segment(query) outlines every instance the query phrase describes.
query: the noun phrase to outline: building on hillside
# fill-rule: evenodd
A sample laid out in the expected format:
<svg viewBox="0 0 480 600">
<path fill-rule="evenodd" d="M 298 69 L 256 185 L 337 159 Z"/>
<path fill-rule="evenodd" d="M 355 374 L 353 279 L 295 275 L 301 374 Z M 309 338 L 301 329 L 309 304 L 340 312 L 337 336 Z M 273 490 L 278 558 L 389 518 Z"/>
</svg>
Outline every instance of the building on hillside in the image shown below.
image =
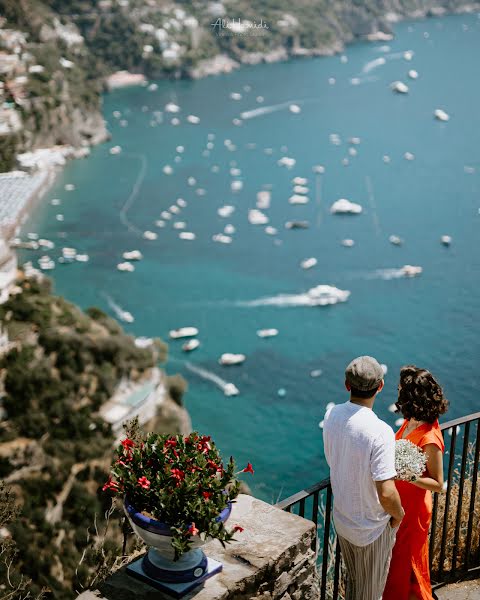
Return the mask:
<svg viewBox="0 0 480 600">
<path fill-rule="evenodd" d="M 18 267 L 16 255 L 9 247 L 3 238 L 0 238 L 0 304 L 6 302 L 9 297 L 11 289 L 14 287 L 17 276 L 17 269 Z M 2 331 L 0 331 L 0 353 L 4 339 L 4 335 Z"/>
</svg>

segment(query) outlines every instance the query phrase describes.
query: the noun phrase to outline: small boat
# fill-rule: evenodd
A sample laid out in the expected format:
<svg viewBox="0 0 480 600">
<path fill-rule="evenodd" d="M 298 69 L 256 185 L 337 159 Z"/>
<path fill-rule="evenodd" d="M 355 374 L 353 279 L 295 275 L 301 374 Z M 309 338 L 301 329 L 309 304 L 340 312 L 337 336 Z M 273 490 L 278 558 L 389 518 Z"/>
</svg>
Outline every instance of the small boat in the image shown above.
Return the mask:
<svg viewBox="0 0 480 600">
<path fill-rule="evenodd" d="M 224 393 L 224 395 L 228 397 L 232 396 L 236 396 L 240 393 L 237 387 L 232 383 L 226 383 L 223 389 Z"/>
<path fill-rule="evenodd" d="M 182 350 L 185 352 L 190 352 L 196 349 L 200 346 L 200 342 L 197 338 L 193 338 L 185 342 L 182 346 Z"/>
<path fill-rule="evenodd" d="M 447 122 L 450 118 L 450 116 L 444 110 L 440 109 L 436 109 L 434 112 L 434 115 L 435 119 L 436 119 L 443 122 Z"/>
<path fill-rule="evenodd" d="M 148 91 L 154 91 L 158 90 L 158 85 L 155 83 L 151 83 L 147 88 Z"/>
<path fill-rule="evenodd" d="M 212 240 L 219 243 L 226 244 L 231 244 L 233 240 L 230 236 L 223 234 L 216 234 L 212 236 Z"/>
<path fill-rule="evenodd" d="M 119 271 L 126 272 L 133 272 L 135 269 L 134 265 L 132 263 L 128 262 L 124 262 L 117 264 L 117 268 Z"/>
<path fill-rule="evenodd" d="M 419 275 L 423 272 L 423 268 L 420 266 L 404 265 L 401 269 L 401 271 L 405 277 L 407 277 L 411 278 Z"/>
<path fill-rule="evenodd" d="M 38 245 L 41 247 L 49 249 L 53 249 L 55 246 L 54 242 L 46 239 L 41 238 L 41 239 L 38 240 Z"/>
<path fill-rule="evenodd" d="M 167 112 L 173 113 L 177 113 L 180 111 L 180 107 L 174 103 L 172 102 L 165 104 L 165 109 L 163 109 Z"/>
<path fill-rule="evenodd" d="M 227 205 L 220 207 L 217 211 L 218 215 L 223 218 L 227 218 L 232 215 L 235 211 L 235 207 L 231 205 Z"/>
<path fill-rule="evenodd" d="M 141 260 L 143 257 L 142 253 L 138 250 L 134 250 L 130 251 L 127 251 L 122 254 L 122 257 L 127 261 L 133 261 L 131 260 L 137 261 Z"/>
<path fill-rule="evenodd" d="M 192 124 L 198 124 L 200 123 L 200 119 L 198 116 L 192 115 L 188 115 L 187 117 L 187 121 Z"/>
<path fill-rule="evenodd" d="M 345 247 L 353 247 L 355 243 L 353 239 L 344 239 L 341 241 L 341 245 Z"/>
<path fill-rule="evenodd" d="M 294 194 L 302 194 L 304 195 L 309 193 L 309 188 L 305 186 L 301 185 L 295 185 L 293 189 Z"/>
<path fill-rule="evenodd" d="M 233 180 L 231 183 L 231 191 L 235 192 L 240 191 L 243 187 L 243 182 L 240 180 Z"/>
<path fill-rule="evenodd" d="M 413 153 L 409 152 L 405 152 L 404 154 L 404 158 L 409 161 L 413 161 L 415 157 Z"/>
<path fill-rule="evenodd" d="M 414 52 L 411 50 L 407 50 L 409 51 L 405 51 L 403 55 L 403 58 L 408 61 L 411 61 L 414 55 Z"/>
<path fill-rule="evenodd" d="M 171 175 L 173 172 L 173 168 L 169 165 L 168 164 L 164 166 L 162 170 L 163 170 L 163 173 L 167 175 Z"/>
<path fill-rule="evenodd" d="M 316 378 L 321 376 L 323 372 L 321 369 L 315 369 L 310 372 L 310 376 L 313 378 Z"/>
<path fill-rule="evenodd" d="M 75 185 L 70 183 L 65 185 L 64 188 L 67 191 L 71 191 L 75 190 Z"/>
<path fill-rule="evenodd" d="M 248 213 L 248 220 L 251 224 L 256 225 L 264 225 L 268 224 L 269 220 L 269 218 L 263 213 L 260 210 L 256 209 L 250 209 Z"/>
<path fill-rule="evenodd" d="M 76 261 L 79 262 L 85 263 L 89 261 L 89 255 L 87 254 L 77 254 L 75 258 Z"/>
<path fill-rule="evenodd" d="M 305 186 L 308 182 L 307 178 L 297 176 L 292 179 L 292 183 L 295 185 Z"/>
<path fill-rule="evenodd" d="M 275 235 L 279 232 L 278 231 L 275 227 L 270 226 L 266 226 L 265 229 L 265 233 L 269 235 Z"/>
<path fill-rule="evenodd" d="M 408 73 L 409 78 L 416 80 L 419 76 L 418 72 L 417 71 L 412 69 L 413 70 L 409 70 Z"/>
<path fill-rule="evenodd" d="M 162 219 L 169 220 L 172 218 L 172 214 L 167 211 L 162 211 L 161 214 Z"/>
<path fill-rule="evenodd" d="M 389 238 L 388 237 L 390 243 L 397 246 L 401 246 L 403 243 L 403 241 L 399 236 L 395 235 L 390 235 Z"/>
<path fill-rule="evenodd" d="M 187 206 L 187 203 L 184 199 L 180 198 L 176 200 L 176 202 L 179 207 L 183 208 Z"/>
<path fill-rule="evenodd" d="M 289 107 L 290 112 L 294 114 L 299 114 L 301 111 L 301 107 L 296 104 L 290 104 Z"/>
<path fill-rule="evenodd" d="M 117 145 L 110 148 L 109 153 L 112 155 L 116 155 L 120 154 L 122 150 L 121 146 Z"/>
<path fill-rule="evenodd" d="M 230 98 L 237 101 L 240 100 L 241 100 L 242 96 L 240 93 L 236 92 L 232 92 L 231 94 L 230 92 Z"/>
<path fill-rule="evenodd" d="M 64 220 L 64 215 L 62 214 L 57 214 L 56 216 L 56 220 L 60 222 L 63 222 Z"/>
<path fill-rule="evenodd" d="M 330 212 L 334 214 L 361 214 L 363 210 L 362 206 L 359 204 L 351 202 L 349 200 L 342 198 L 333 203 L 330 208 Z"/>
<path fill-rule="evenodd" d="M 231 235 L 235 233 L 236 232 L 236 228 L 231 224 L 227 224 L 224 229 L 224 233 L 227 235 Z"/>
<path fill-rule="evenodd" d="M 55 268 L 55 262 L 47 255 L 43 255 L 38 261 L 39 265 L 42 270 L 51 270 Z"/>
<path fill-rule="evenodd" d="M 287 221 L 285 224 L 285 228 L 288 229 L 306 229 L 310 226 L 308 221 Z"/>
<path fill-rule="evenodd" d="M 169 211 L 173 214 L 179 214 L 181 210 L 179 206 L 175 205 L 173 205 L 169 207 Z"/>
<path fill-rule="evenodd" d="M 361 142 L 361 138 L 357 137 L 350 137 L 348 140 L 349 143 L 353 145 L 359 145 Z"/>
<path fill-rule="evenodd" d="M 307 291 L 306 295 L 308 296 L 311 306 L 325 306 L 347 301 L 350 295 L 350 291 L 346 290 L 342 290 L 333 286 L 327 285 L 319 285 Z"/>
<path fill-rule="evenodd" d="M 262 190 L 258 192 L 257 193 L 257 200 L 256 205 L 258 209 L 267 209 L 270 207 L 271 197 L 271 192 L 268 190 Z"/>
<path fill-rule="evenodd" d="M 155 240 L 158 238 L 158 234 L 154 232 L 146 230 L 143 234 L 144 239 L 151 240 Z"/>
<path fill-rule="evenodd" d="M 274 328 L 268 328 L 266 329 L 261 329 L 256 332 L 258 337 L 262 338 L 266 338 L 273 337 L 277 336 L 279 332 L 278 329 Z"/>
<path fill-rule="evenodd" d="M 134 318 L 132 314 L 130 312 L 122 310 L 123 311 L 119 311 L 117 315 L 120 320 L 127 323 L 132 323 L 134 322 Z"/>
<path fill-rule="evenodd" d="M 452 237 L 448 235 L 442 235 L 440 240 L 442 245 L 446 246 L 447 247 L 451 245 L 452 241 Z"/>
<path fill-rule="evenodd" d="M 306 270 L 310 269 L 315 266 L 316 266 L 317 262 L 318 262 L 316 258 L 313 257 L 302 260 L 300 264 L 301 268 Z"/>
<path fill-rule="evenodd" d="M 404 94 L 408 94 L 409 90 L 408 86 L 404 83 L 400 81 L 395 81 L 390 86 L 392 90 L 393 91 L 397 93 Z"/>
<path fill-rule="evenodd" d="M 315 165 L 312 167 L 312 171 L 317 174 L 321 174 L 325 173 L 325 167 L 322 165 Z"/>
<path fill-rule="evenodd" d="M 186 326 L 188 327 L 184 327 L 169 331 L 169 337 L 172 339 L 177 339 L 189 337 L 193 338 L 198 335 L 199 331 L 196 327 Z"/>
<path fill-rule="evenodd" d="M 33 240 L 37 241 L 39 238 L 38 234 L 36 233 L 27 233 L 27 237 L 29 240 Z"/>
<path fill-rule="evenodd" d="M 246 359 L 246 355 L 242 354 L 223 353 L 219 359 L 219 364 L 226 366 L 238 365 L 243 363 Z"/>
<path fill-rule="evenodd" d="M 295 159 L 290 157 L 284 156 L 277 161 L 278 166 L 285 166 L 289 169 L 294 167 L 296 163 Z"/>
<path fill-rule="evenodd" d="M 63 248 L 62 249 L 62 255 L 66 262 L 67 261 L 71 261 L 75 260 L 77 253 L 76 249 L 74 248 L 69 247 L 65 247 Z"/>
<path fill-rule="evenodd" d="M 57 198 L 55 198 L 51 200 L 50 203 L 52 206 L 57 206 L 61 204 L 61 200 Z"/>
<path fill-rule="evenodd" d="M 185 229 L 186 225 L 186 223 L 182 221 L 178 221 L 173 223 L 173 228 L 179 230 Z"/>
<path fill-rule="evenodd" d="M 288 202 L 293 205 L 304 205 L 308 203 L 310 199 L 306 196 L 297 194 L 293 194 L 289 199 Z"/>
<path fill-rule="evenodd" d="M 196 235 L 194 234 L 195 233 L 182 231 L 182 232 L 179 233 L 179 237 L 180 239 L 192 241 L 196 239 Z"/>
</svg>

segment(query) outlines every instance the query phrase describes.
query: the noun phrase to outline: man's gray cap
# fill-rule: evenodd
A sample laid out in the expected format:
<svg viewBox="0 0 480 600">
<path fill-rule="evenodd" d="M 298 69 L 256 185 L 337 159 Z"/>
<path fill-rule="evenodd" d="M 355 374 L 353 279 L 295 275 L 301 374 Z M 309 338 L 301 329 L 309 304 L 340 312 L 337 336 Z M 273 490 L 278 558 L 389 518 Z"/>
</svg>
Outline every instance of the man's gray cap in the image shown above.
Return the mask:
<svg viewBox="0 0 480 600">
<path fill-rule="evenodd" d="M 377 388 L 384 377 L 384 372 L 381 366 L 375 358 L 368 356 L 362 356 L 354 359 L 346 368 L 345 375 L 347 382 L 354 388 L 363 391 L 368 391 Z"/>
</svg>

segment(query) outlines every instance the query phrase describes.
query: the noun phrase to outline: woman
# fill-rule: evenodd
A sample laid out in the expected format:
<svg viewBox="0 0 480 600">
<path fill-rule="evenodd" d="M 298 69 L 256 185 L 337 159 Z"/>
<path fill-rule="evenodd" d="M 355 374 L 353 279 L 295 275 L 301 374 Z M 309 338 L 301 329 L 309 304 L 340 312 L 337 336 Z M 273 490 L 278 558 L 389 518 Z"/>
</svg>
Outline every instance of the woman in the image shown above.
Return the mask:
<svg viewBox="0 0 480 600">
<path fill-rule="evenodd" d="M 411 482 L 397 480 L 396 484 L 405 512 L 405 516 L 398 530 L 387 581 L 382 600 L 433 600 L 430 581 L 428 549 L 428 535 L 432 512 L 432 492 L 443 492 L 443 458 L 444 444 L 437 418 L 448 410 L 448 403 L 441 388 L 429 371 L 411 365 L 401 368 L 398 392 L 397 411 L 401 412 L 405 420 L 396 435 L 396 440 L 406 439 L 420 447 L 427 456 L 426 470 L 422 476 Z"/>
</svg>

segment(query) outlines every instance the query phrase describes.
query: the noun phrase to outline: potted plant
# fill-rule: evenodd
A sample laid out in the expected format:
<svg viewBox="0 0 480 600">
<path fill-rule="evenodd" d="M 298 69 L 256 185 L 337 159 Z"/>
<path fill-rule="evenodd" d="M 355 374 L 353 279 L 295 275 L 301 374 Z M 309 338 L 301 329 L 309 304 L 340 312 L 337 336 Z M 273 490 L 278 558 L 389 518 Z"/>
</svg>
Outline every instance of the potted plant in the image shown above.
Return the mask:
<svg viewBox="0 0 480 600">
<path fill-rule="evenodd" d="M 171 592 L 186 593 L 208 577 L 221 570 L 221 564 L 206 557 L 201 549 L 207 538 L 218 539 L 223 545 L 234 539 L 234 534 L 243 529 L 238 525 L 227 529 L 226 522 L 230 515 L 232 504 L 238 495 L 240 483 L 236 476 L 242 472 L 254 472 L 251 464 L 236 474 L 233 457 L 224 465 L 218 450 L 210 437 L 193 432 L 189 436 L 148 434 L 143 438 L 137 434 L 122 440 L 117 449 L 110 476 L 102 489 L 122 497 L 125 512 L 135 533 L 141 537 L 150 548 L 144 558 L 129 565 L 129 572 L 160 589 Z"/>
</svg>

